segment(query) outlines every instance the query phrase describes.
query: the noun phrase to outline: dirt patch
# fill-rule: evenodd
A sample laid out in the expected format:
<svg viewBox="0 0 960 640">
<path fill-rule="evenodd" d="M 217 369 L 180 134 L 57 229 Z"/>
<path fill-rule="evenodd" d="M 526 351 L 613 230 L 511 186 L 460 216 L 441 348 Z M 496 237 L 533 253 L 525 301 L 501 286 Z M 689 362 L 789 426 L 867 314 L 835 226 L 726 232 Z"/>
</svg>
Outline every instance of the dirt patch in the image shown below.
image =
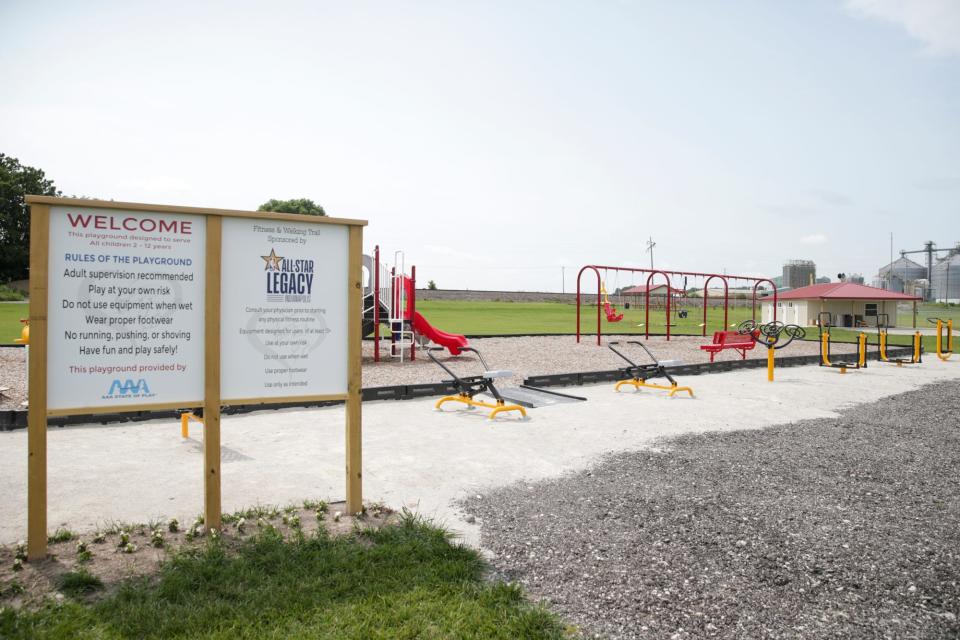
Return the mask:
<svg viewBox="0 0 960 640">
<path fill-rule="evenodd" d="M 85 596 L 91 601 L 113 593 L 124 580 L 155 574 L 172 554 L 204 547 L 214 535 L 226 548 L 234 548 L 268 526 L 277 529 L 287 540 L 299 535 L 312 536 L 322 527 L 332 536 L 347 535 L 358 529 L 378 528 L 396 520 L 394 512 L 380 505 L 370 505 L 361 516 L 348 516 L 343 502 L 329 504 L 308 502 L 306 506 L 256 507 L 237 514 L 225 515 L 220 530 L 215 533 L 207 532 L 200 521 L 184 523 L 169 521 L 146 523 L 111 523 L 96 531 L 77 534 L 61 528 L 51 535 L 72 539 L 49 543 L 47 560 L 31 562 L 20 560 L 26 550 L 23 544 L 0 546 L 0 607 L 34 607 L 50 599 L 62 600 L 61 583 L 66 573 L 85 570 L 103 582 L 103 586 Z"/>
</svg>

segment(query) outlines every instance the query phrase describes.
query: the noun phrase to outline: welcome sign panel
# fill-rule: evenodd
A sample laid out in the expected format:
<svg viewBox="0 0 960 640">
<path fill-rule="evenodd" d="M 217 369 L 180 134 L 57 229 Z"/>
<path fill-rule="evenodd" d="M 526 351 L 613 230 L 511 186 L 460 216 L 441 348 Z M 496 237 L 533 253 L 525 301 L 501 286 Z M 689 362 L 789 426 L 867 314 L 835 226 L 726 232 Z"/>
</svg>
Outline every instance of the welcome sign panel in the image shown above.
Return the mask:
<svg viewBox="0 0 960 640">
<path fill-rule="evenodd" d="M 193 403 L 202 400 L 204 369 L 205 217 L 201 216 L 62 206 L 52 206 L 50 213 L 48 317 L 48 406 L 50 410 L 107 406 L 122 410 L 123 406 L 176 402 Z"/>
<path fill-rule="evenodd" d="M 227 217 L 222 222 L 221 336 L 221 397 L 227 400 L 344 394 L 347 390 L 348 246 L 347 226 Z"/>
</svg>

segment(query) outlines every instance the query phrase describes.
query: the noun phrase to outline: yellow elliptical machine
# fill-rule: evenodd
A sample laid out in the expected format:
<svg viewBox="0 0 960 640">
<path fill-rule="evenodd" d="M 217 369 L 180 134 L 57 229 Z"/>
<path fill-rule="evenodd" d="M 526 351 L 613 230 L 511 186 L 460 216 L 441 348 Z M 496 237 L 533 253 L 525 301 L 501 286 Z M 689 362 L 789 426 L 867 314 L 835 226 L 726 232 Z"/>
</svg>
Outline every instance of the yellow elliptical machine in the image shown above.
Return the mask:
<svg viewBox="0 0 960 640">
<path fill-rule="evenodd" d="M 922 363 L 922 334 L 918 330 L 913 336 L 913 348 L 910 358 L 898 358 L 890 359 L 887 354 L 888 335 L 887 330 L 889 323 L 889 314 L 877 314 L 878 347 L 879 361 L 885 362 L 901 366 L 905 364 L 917 364 Z"/>
<path fill-rule="evenodd" d="M 947 361 L 953 353 L 952 348 L 952 329 L 953 323 L 951 319 L 944 319 L 933 317 L 935 318 L 927 318 L 928 322 L 935 323 L 937 328 L 936 345 L 936 349 L 938 358 L 943 361 Z M 944 336 L 944 328 L 946 328 L 946 336 Z"/>
<path fill-rule="evenodd" d="M 831 312 L 822 312 L 817 315 L 820 334 L 820 366 L 839 368 L 841 374 L 845 374 L 848 369 L 860 369 L 867 368 L 866 334 L 861 331 L 858 336 L 857 341 L 858 348 L 856 360 L 834 360 L 831 356 L 831 342 L 829 329 L 833 326 L 832 322 L 833 318 Z"/>
</svg>

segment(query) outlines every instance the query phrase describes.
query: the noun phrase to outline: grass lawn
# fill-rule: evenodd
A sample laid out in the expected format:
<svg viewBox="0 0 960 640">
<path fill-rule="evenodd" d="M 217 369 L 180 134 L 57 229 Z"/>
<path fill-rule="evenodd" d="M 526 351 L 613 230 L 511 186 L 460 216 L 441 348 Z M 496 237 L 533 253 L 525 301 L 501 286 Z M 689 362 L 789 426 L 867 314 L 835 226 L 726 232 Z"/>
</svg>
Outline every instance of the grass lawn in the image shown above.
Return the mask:
<svg viewBox="0 0 960 640">
<path fill-rule="evenodd" d="M 474 335 L 574 333 L 576 325 L 576 305 L 549 302 L 535 303 L 521 303 L 486 301 L 422 301 L 417 303 L 417 309 L 437 328 L 447 332 Z M 0 344 L 11 343 L 20 336 L 20 318 L 28 317 L 29 309 L 27 304 L 0 304 Z M 615 323 L 608 322 L 601 311 L 601 322 L 603 334 L 618 333 L 645 333 L 643 308 L 624 309 L 618 304 L 618 311 L 624 313 L 624 319 Z M 676 334 L 701 335 L 702 309 L 693 301 L 685 307 L 689 317 L 680 319 L 673 313 L 671 332 Z M 947 307 L 939 304 L 922 304 L 918 313 L 918 327 L 930 327 L 926 317 L 953 318 L 955 326 L 960 331 L 960 306 Z M 588 334 L 596 331 L 596 307 L 583 306 L 581 316 L 581 331 Z M 723 327 L 723 309 L 711 307 L 708 311 L 707 336 Z M 661 309 L 650 312 L 650 332 L 658 334 L 665 333 L 665 312 Z M 750 307 L 730 307 L 727 325 L 735 325 L 751 316 Z M 852 331 L 837 329 L 834 336 L 839 340 L 854 340 Z M 900 327 L 911 327 L 912 315 L 900 313 L 897 318 Z M 891 336 L 890 344 L 910 344 L 909 336 Z M 926 336 L 923 343 L 929 352 L 933 350 L 934 342 Z M 808 339 L 816 338 L 816 327 L 808 328 Z"/>
<path fill-rule="evenodd" d="M 9 344 L 20 337 L 22 326 L 20 322 L 20 318 L 27 318 L 29 314 L 29 305 L 26 303 L 0 303 L 0 344 Z"/>
<path fill-rule="evenodd" d="M 475 301 L 423 301 L 417 303 L 417 308 L 431 324 L 446 332 L 473 335 L 574 333 L 576 328 L 576 305 L 549 302 L 537 303 L 523 303 Z M 618 312 L 624 312 L 624 318 L 618 322 L 608 322 L 601 310 L 602 333 L 643 333 L 645 320 L 643 309 L 624 309 L 617 304 Z M 671 332 L 679 334 L 701 334 L 702 308 L 693 304 L 685 307 L 688 312 L 688 318 L 678 318 L 673 313 Z M 596 307 L 583 306 L 581 312 L 581 332 L 596 332 Z M 660 308 L 650 312 L 650 332 L 665 333 L 665 312 Z M 709 308 L 708 313 L 708 336 L 715 330 L 720 330 L 723 323 L 723 309 Z M 750 317 L 750 308 L 730 307 L 728 324 L 735 324 Z"/>
<path fill-rule="evenodd" d="M 203 551 L 179 555 L 165 565 L 158 577 L 131 580 L 103 599 L 89 601 L 80 596 L 33 611 L 0 609 L 0 637 L 5 639 L 48 638 L 292 638 L 560 638 L 569 633 L 553 615 L 527 601 L 518 586 L 483 581 L 483 563 L 477 552 L 450 543 L 446 533 L 407 516 L 398 524 L 335 538 L 323 534 L 286 542 L 270 527 L 231 552 L 214 542 Z M 70 576 L 87 589 L 97 589 L 95 578 Z"/>
</svg>

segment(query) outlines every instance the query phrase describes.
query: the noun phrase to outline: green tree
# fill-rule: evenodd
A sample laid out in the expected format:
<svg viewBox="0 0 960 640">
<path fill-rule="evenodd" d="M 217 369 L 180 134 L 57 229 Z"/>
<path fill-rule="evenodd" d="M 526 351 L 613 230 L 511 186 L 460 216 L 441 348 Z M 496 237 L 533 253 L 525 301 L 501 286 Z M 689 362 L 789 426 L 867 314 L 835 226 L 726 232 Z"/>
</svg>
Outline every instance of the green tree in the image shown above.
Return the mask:
<svg viewBox="0 0 960 640">
<path fill-rule="evenodd" d="M 271 199 L 258 207 L 258 211 L 276 212 L 322 216 L 327 215 L 322 206 L 315 203 L 311 199 L 301 198 L 299 199 L 281 200 Z"/>
<path fill-rule="evenodd" d="M 427 284 L 427 289 L 430 290 L 437 290 L 437 286 L 434 280 L 429 280 Z"/>
<path fill-rule="evenodd" d="M 0 282 L 28 278 L 29 258 L 29 216 L 25 202 L 25 195 L 36 195 L 59 196 L 60 192 L 55 187 L 53 181 L 46 178 L 42 170 L 32 167 L 21 165 L 18 159 L 0 153 Z"/>
</svg>

